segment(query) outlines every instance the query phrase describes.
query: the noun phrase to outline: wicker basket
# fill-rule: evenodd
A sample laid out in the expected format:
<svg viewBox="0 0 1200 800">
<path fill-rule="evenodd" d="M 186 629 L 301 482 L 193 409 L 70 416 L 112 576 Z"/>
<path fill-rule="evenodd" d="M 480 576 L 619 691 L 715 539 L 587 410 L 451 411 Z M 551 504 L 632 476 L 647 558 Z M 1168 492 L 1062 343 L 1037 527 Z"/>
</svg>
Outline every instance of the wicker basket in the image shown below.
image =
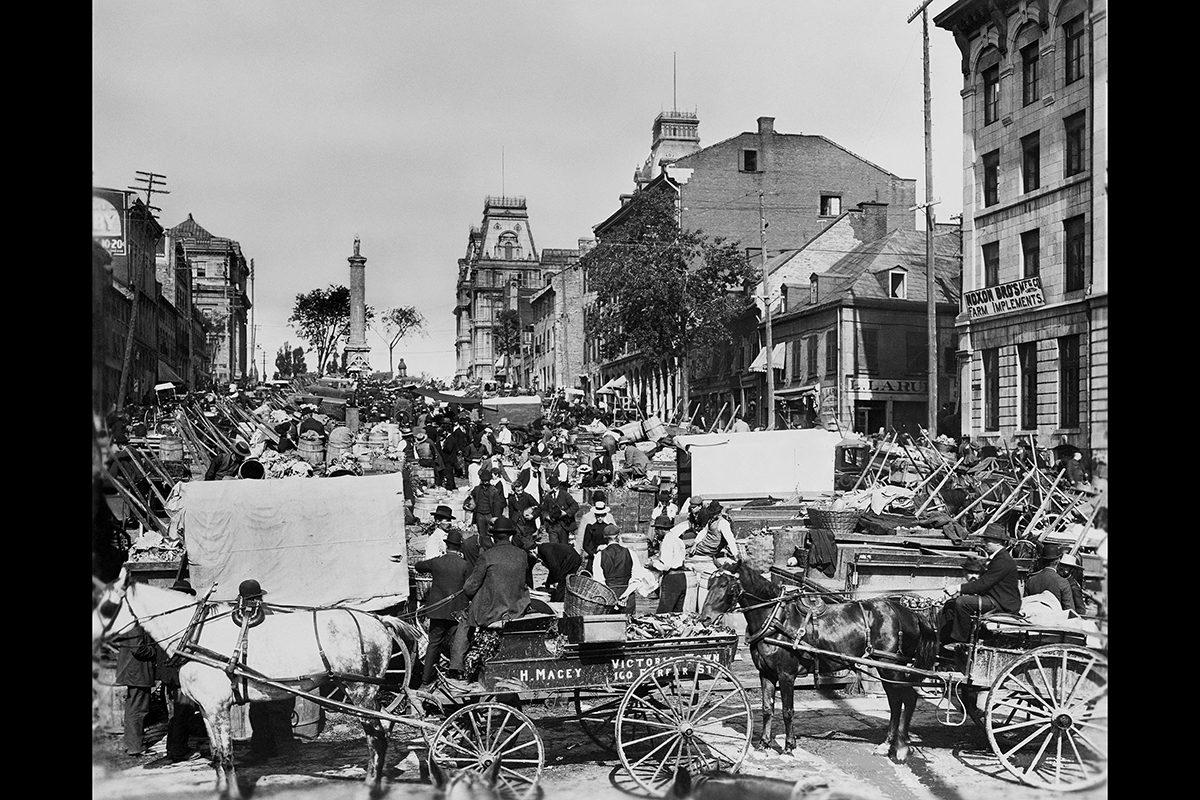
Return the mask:
<svg viewBox="0 0 1200 800">
<path fill-rule="evenodd" d="M 414 578 L 414 590 L 417 601 L 424 600 L 432 585 L 434 576 L 430 575 L 417 574 Z"/>
<path fill-rule="evenodd" d="M 808 513 L 809 527 L 827 530 L 836 533 L 850 533 L 854 531 L 861 512 L 857 510 L 836 510 L 809 508 Z"/>
<path fill-rule="evenodd" d="M 615 593 L 607 586 L 591 578 L 586 570 L 566 578 L 566 589 L 564 601 L 564 616 L 577 617 L 607 613 L 612 607 L 617 605 L 619 601 Z"/>
<path fill-rule="evenodd" d="M 744 562 L 753 570 L 760 573 L 769 572 L 774 562 L 774 537 L 767 535 L 750 536 L 741 542 Z"/>
</svg>

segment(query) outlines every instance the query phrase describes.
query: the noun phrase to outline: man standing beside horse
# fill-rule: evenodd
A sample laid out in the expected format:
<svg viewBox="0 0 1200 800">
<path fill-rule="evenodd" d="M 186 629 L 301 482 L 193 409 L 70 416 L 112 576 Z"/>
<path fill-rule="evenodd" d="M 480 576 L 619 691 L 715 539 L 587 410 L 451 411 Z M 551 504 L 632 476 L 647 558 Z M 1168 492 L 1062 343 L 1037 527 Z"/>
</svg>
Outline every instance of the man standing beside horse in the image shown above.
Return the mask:
<svg viewBox="0 0 1200 800">
<path fill-rule="evenodd" d="M 973 626 L 972 618 L 996 610 L 1008 613 L 1019 613 L 1021 605 L 1017 564 L 1007 550 L 1008 535 L 1004 524 L 989 523 L 982 534 L 983 543 L 988 554 L 982 571 L 978 577 L 961 584 L 958 594 L 951 595 L 943 607 L 939 622 L 943 649 L 954 652 L 958 650 L 957 643 L 970 642 Z"/>
</svg>

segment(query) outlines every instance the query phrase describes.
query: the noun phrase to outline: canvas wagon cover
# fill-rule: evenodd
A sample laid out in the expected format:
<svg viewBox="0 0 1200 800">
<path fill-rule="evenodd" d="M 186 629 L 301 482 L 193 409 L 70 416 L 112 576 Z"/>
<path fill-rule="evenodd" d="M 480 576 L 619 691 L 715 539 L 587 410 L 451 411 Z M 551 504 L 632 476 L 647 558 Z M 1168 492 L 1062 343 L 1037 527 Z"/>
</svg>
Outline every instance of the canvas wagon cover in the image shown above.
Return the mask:
<svg viewBox="0 0 1200 800">
<path fill-rule="evenodd" d="M 215 581 L 219 583 L 211 599 L 221 601 L 235 599 L 240 581 L 255 577 L 268 593 L 266 599 L 273 603 L 310 606 L 348 605 L 376 611 L 408 597 L 409 581 L 407 561 L 391 562 L 392 554 L 406 554 L 402 474 L 395 473 L 379 476 L 253 480 L 228 480 L 185 483 L 182 498 L 184 534 L 192 584 L 202 596 Z"/>
</svg>

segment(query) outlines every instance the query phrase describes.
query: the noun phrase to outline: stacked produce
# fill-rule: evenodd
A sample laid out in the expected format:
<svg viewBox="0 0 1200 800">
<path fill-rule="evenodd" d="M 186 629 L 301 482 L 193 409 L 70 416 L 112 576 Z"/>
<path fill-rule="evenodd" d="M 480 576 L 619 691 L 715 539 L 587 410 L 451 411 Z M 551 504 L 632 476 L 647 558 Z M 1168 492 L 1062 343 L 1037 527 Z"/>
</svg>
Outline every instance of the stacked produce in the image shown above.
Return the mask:
<svg viewBox="0 0 1200 800">
<path fill-rule="evenodd" d="M 648 640 L 670 638 L 681 638 L 724 635 L 734 634 L 733 629 L 724 625 L 707 623 L 695 613 L 662 613 L 631 618 L 627 623 L 626 632 L 627 640 Z"/>
</svg>

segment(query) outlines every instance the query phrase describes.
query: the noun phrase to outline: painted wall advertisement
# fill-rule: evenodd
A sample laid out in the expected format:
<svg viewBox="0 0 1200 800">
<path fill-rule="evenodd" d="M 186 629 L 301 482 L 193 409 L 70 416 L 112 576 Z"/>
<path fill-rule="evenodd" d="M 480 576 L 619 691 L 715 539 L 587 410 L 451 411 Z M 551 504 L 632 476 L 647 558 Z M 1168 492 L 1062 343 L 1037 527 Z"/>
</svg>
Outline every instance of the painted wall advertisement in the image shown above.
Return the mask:
<svg viewBox="0 0 1200 800">
<path fill-rule="evenodd" d="M 970 319 L 978 319 L 1011 312 L 1028 310 L 1045 305 L 1045 299 L 1039 277 L 1032 277 L 980 289 L 963 292 L 963 302 Z"/>
<path fill-rule="evenodd" d="M 123 192 L 107 189 L 93 188 L 93 238 L 105 248 L 113 258 L 126 256 L 126 198 Z"/>
</svg>

